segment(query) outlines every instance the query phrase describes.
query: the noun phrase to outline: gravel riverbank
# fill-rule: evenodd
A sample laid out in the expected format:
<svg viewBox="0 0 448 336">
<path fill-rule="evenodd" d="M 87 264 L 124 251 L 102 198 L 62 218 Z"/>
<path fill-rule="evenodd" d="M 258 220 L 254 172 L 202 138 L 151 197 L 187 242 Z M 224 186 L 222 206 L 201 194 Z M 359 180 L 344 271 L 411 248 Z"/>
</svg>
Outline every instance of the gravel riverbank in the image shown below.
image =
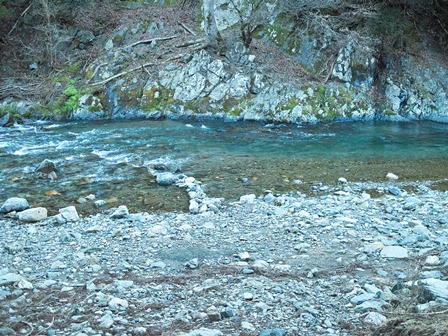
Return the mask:
<svg viewBox="0 0 448 336">
<path fill-rule="evenodd" d="M 408 314 L 440 317 L 448 307 L 448 193 L 435 191 L 416 183 L 412 191 L 403 191 L 397 182 L 369 184 L 351 184 L 342 179 L 338 185 L 315 197 L 300 194 L 276 195 L 268 192 L 263 196 L 248 195 L 233 203 L 223 203 L 218 211 L 197 214 L 179 213 L 145 213 L 127 214 L 125 208 L 107 210 L 96 215 L 67 221 L 52 217 L 36 223 L 23 223 L 5 215 L 0 221 L 0 335 L 199 335 L 206 336 L 229 335 L 367 335 L 382 327 L 381 334 L 386 335 L 389 322 Z M 372 190 L 381 197 L 371 198 Z"/>
</svg>

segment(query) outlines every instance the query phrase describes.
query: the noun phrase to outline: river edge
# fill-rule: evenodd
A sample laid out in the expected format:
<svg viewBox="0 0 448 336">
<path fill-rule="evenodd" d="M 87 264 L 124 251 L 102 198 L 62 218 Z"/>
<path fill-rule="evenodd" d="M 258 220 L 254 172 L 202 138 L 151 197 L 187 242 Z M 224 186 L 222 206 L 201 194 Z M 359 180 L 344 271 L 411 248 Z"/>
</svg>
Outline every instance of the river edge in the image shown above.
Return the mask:
<svg viewBox="0 0 448 336">
<path fill-rule="evenodd" d="M 446 266 L 448 261 L 447 192 L 434 191 L 421 184 L 413 193 L 387 194 L 379 198 L 372 198 L 366 192 L 367 186 L 390 191 L 402 190 L 391 182 L 371 185 L 347 183 L 345 189 L 317 197 L 294 195 L 244 196 L 237 202 L 223 204 L 219 212 L 207 212 L 200 214 L 172 213 L 136 213 L 113 219 L 114 209 L 60 225 L 51 218 L 40 223 L 17 225 L 16 221 L 4 218 L 1 222 L 0 239 L 3 243 L 0 298 L 3 303 L 0 313 L 8 328 L 20 332 L 40 331 L 48 334 L 95 335 L 131 334 L 136 335 L 269 335 L 366 335 L 377 328 L 376 323 L 384 325 L 410 310 L 427 316 L 431 309 L 446 309 L 446 298 L 435 296 L 427 282 L 446 286 Z M 444 326 L 433 324 L 439 331 Z"/>
</svg>

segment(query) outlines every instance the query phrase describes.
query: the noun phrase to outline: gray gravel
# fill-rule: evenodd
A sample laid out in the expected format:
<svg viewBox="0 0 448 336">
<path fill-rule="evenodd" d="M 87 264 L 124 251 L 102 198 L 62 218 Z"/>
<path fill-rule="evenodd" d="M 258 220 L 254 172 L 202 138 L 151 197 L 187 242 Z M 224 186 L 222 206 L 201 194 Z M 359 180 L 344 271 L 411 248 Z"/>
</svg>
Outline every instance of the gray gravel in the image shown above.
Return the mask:
<svg viewBox="0 0 448 336">
<path fill-rule="evenodd" d="M 337 185 L 327 188 L 322 196 L 310 197 L 301 194 L 245 196 L 238 202 L 222 203 L 221 209 L 198 214 L 178 213 L 146 213 L 128 214 L 126 205 L 90 216 L 64 222 L 55 216 L 36 223 L 26 224 L 5 215 L 0 222 L 0 335 L 246 335 L 364 335 L 390 319 L 405 306 L 421 312 L 431 309 L 447 309 L 448 221 L 448 193 L 416 185 L 412 192 L 404 192 L 396 182 L 381 184 L 352 184 L 341 181 Z M 365 191 L 374 189 L 383 195 L 374 199 Z M 392 187 L 401 191 L 396 195 L 387 191 Z"/>
</svg>

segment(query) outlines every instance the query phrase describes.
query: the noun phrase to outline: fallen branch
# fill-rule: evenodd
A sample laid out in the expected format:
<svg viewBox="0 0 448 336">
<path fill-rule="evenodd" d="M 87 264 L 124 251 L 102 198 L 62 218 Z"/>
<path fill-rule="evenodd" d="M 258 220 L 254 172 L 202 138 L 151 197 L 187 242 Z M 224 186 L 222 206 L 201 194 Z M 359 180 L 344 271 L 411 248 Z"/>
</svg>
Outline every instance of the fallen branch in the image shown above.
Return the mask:
<svg viewBox="0 0 448 336">
<path fill-rule="evenodd" d="M 186 31 L 191 34 L 191 35 L 196 36 L 196 33 L 195 33 L 189 28 L 181 22 L 178 22 L 179 25 Z"/>
<path fill-rule="evenodd" d="M 201 38 L 196 40 L 192 40 L 179 44 L 175 45 L 175 47 L 179 48 L 183 47 L 187 47 L 189 46 L 198 44 L 206 42 L 206 40 L 205 38 Z"/>
<path fill-rule="evenodd" d="M 128 74 L 135 71 L 143 69 L 145 69 L 146 66 L 152 66 L 160 64 L 161 63 L 157 63 L 149 62 L 150 63 L 146 63 L 139 66 L 131 69 L 127 71 L 122 72 L 112 76 L 102 81 L 98 82 L 92 84 L 93 86 L 102 85 L 107 83 L 112 80 Z"/>
<path fill-rule="evenodd" d="M 174 39 L 178 37 L 177 35 L 172 35 L 174 36 L 165 37 L 161 37 L 143 40 L 140 40 L 123 47 L 117 49 L 117 50 L 121 50 L 139 45 L 139 44 L 143 44 L 150 43 L 158 41 L 164 41 Z"/>
</svg>

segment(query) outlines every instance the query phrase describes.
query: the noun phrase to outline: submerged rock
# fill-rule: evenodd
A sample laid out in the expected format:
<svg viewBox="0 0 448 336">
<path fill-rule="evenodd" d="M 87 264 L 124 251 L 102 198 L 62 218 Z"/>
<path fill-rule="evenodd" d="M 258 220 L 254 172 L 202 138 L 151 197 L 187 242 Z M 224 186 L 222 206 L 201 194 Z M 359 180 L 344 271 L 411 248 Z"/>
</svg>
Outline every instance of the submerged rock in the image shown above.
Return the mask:
<svg viewBox="0 0 448 336">
<path fill-rule="evenodd" d="M 49 174 L 54 172 L 55 173 L 59 172 L 58 171 L 58 170 L 55 163 L 52 161 L 48 159 L 43 160 L 36 169 L 36 172 L 40 172 L 48 175 Z"/>
<path fill-rule="evenodd" d="M 178 175 L 168 172 L 164 172 L 166 173 L 160 173 L 156 175 L 156 180 L 159 185 L 164 186 L 168 186 L 173 184 L 177 182 L 179 179 Z"/>
</svg>

